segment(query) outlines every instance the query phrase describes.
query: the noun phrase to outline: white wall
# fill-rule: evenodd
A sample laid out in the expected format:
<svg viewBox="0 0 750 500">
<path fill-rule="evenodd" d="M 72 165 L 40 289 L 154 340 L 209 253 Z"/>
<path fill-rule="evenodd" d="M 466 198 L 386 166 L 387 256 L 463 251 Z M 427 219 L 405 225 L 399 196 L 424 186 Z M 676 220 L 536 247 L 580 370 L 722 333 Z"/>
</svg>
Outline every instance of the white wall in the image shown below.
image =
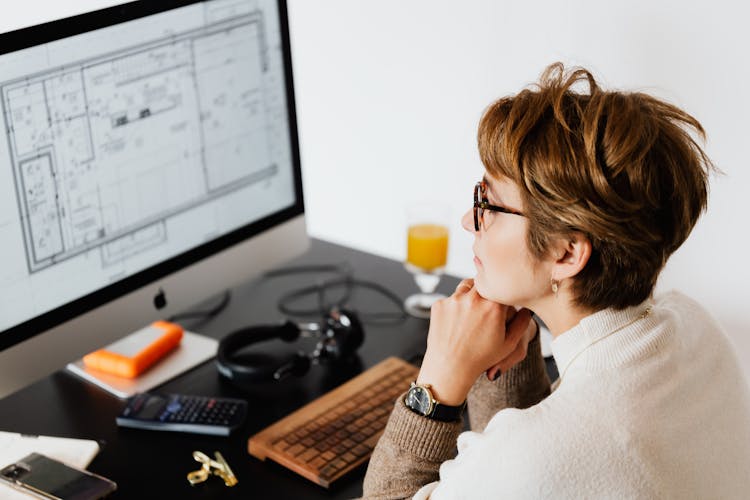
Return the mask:
<svg viewBox="0 0 750 500">
<path fill-rule="evenodd" d="M 446 201 L 454 219 L 448 271 L 461 276 L 472 274 L 471 236 L 462 231 L 457 220 L 470 203 L 470 190 L 483 171 L 476 152 L 475 129 L 482 109 L 494 99 L 534 81 L 546 65 L 557 60 L 590 68 L 605 86 L 648 91 L 671 101 L 697 116 L 708 132 L 707 151 L 726 175 L 713 179 L 709 210 L 684 246 L 673 256 L 659 283 L 660 288 L 679 288 L 706 304 L 728 329 L 750 378 L 750 263 L 747 257 L 750 246 L 750 173 L 744 147 L 750 138 L 750 94 L 745 88 L 750 72 L 745 56 L 750 39 L 746 25 L 750 8 L 731 0 L 704 2 L 634 0 L 619 3 L 584 0 L 523 2 L 488 0 L 289 0 L 307 213 L 311 235 L 398 259 L 405 255 L 403 206 L 410 200 L 432 198 Z M 121 2 L 110 0 L 24 0 L 0 16 L 0 32 Z"/>
<path fill-rule="evenodd" d="M 557 60 L 590 68 L 605 86 L 648 91 L 667 99 L 694 114 L 708 131 L 707 151 L 726 175 L 713 179 L 709 209 L 689 239 L 672 258 L 659 283 L 661 289 L 678 288 L 706 304 L 730 332 L 750 378 L 750 237 L 750 173 L 746 151 L 750 135 L 750 67 L 745 60 L 750 36 L 746 26 L 750 8 L 733 1 L 700 2 L 637 0 L 626 2 L 603 2 L 594 0 L 542 1 L 329 0 L 325 1 L 293 0 L 290 6 L 303 163 L 310 232 L 314 235 L 399 259 L 405 256 L 402 206 L 416 196 L 440 198 L 450 205 L 454 218 L 448 270 L 459 275 L 472 275 L 471 237 L 460 229 L 458 218 L 470 204 L 470 191 L 482 172 L 475 145 L 475 129 L 482 110 L 491 101 L 534 81 L 546 65 Z"/>
</svg>

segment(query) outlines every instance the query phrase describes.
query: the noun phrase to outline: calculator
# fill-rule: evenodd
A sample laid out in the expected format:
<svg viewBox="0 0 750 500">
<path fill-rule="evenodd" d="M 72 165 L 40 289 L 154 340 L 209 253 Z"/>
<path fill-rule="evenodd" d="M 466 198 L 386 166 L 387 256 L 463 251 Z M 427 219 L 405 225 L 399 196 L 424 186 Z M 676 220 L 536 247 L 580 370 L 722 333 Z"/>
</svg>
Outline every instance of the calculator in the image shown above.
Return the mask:
<svg viewBox="0 0 750 500">
<path fill-rule="evenodd" d="M 171 431 L 226 436 L 243 424 L 247 411 L 247 402 L 239 399 L 177 394 L 140 393 L 130 398 L 125 408 L 116 418 L 117 424 L 122 427 L 128 427 L 141 429 Z"/>
</svg>

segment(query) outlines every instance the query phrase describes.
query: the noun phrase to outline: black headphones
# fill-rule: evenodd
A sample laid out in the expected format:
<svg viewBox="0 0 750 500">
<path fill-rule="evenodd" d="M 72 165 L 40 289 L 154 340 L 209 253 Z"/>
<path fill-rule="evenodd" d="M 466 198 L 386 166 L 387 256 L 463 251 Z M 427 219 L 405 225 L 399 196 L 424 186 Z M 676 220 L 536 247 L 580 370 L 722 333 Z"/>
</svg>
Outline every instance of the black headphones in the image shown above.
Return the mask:
<svg viewBox="0 0 750 500">
<path fill-rule="evenodd" d="M 360 321 L 352 311 L 334 308 L 318 323 L 296 324 L 289 320 L 280 325 L 263 325 L 245 328 L 229 334 L 219 342 L 216 361 L 219 373 L 234 384 L 241 387 L 257 383 L 279 381 L 291 375 L 302 376 L 309 370 L 311 364 L 344 361 L 353 356 L 364 340 L 364 334 Z M 266 340 L 279 339 L 290 343 L 295 341 L 301 336 L 311 336 L 319 339 L 315 348 L 311 353 L 300 352 L 277 359 L 258 353 L 249 360 L 240 361 L 236 355 L 239 351 L 252 344 Z"/>
</svg>

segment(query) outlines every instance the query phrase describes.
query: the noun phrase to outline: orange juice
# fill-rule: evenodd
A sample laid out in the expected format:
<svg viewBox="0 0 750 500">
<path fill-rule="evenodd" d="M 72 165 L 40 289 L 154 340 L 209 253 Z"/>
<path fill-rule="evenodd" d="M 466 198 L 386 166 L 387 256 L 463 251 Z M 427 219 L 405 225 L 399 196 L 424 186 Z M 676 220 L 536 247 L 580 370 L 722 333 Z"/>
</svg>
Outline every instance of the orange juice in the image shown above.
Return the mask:
<svg viewBox="0 0 750 500">
<path fill-rule="evenodd" d="M 417 224 L 409 227 L 408 232 L 407 257 L 407 262 L 414 266 L 428 271 L 439 268 L 444 267 L 447 261 L 448 239 L 448 228 L 442 225 L 430 224 Z"/>
</svg>

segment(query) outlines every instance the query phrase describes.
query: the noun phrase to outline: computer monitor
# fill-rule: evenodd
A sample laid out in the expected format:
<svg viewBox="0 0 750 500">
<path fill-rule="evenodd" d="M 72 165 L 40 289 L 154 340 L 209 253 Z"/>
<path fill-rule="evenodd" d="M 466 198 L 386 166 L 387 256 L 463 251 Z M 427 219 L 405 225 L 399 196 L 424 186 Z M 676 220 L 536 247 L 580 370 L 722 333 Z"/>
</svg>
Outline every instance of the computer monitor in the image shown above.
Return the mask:
<svg viewBox="0 0 750 500">
<path fill-rule="evenodd" d="M 305 227 L 286 4 L 275 0 L 149 0 L 129 3 L 0 35 L 0 94 L 2 109 L 0 153 L 0 388 L 1 397 L 153 321 L 178 312 L 303 252 L 309 244 Z"/>
</svg>

